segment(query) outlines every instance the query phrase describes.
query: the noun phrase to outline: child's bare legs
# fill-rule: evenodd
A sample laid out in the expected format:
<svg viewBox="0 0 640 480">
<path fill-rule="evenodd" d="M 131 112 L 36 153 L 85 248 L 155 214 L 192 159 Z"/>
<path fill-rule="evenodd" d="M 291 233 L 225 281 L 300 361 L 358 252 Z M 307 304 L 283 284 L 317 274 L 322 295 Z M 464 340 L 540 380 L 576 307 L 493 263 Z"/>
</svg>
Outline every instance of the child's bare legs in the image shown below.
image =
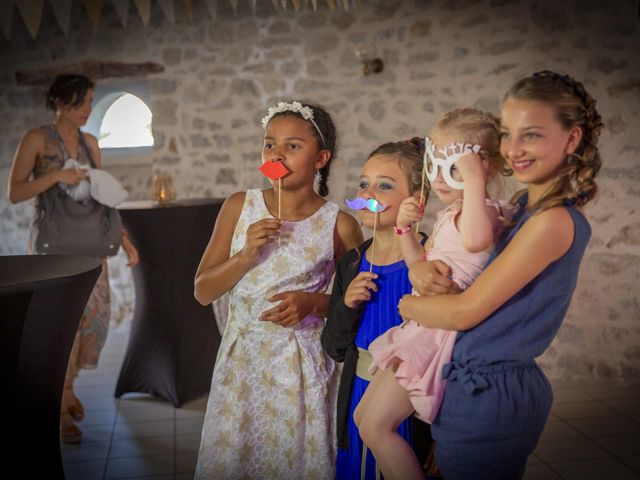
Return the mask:
<svg viewBox="0 0 640 480">
<path fill-rule="evenodd" d="M 414 410 L 406 390 L 396 382 L 392 367 L 385 370 L 377 372 L 354 413 L 354 419 L 364 442 L 372 452 L 386 480 L 397 480 L 424 479 L 421 467 L 411 447 L 397 432 L 398 427 Z"/>
</svg>

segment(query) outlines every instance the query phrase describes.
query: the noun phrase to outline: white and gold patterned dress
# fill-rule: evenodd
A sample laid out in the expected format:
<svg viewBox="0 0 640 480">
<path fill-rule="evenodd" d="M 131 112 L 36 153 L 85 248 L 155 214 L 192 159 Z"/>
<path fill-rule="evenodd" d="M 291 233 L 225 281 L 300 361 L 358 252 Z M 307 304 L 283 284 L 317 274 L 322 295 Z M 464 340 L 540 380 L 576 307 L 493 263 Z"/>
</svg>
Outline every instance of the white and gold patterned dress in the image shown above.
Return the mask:
<svg viewBox="0 0 640 480">
<path fill-rule="evenodd" d="M 259 320 L 260 313 L 276 305 L 265 300 L 276 293 L 296 290 L 325 293 L 334 271 L 333 233 L 338 211 L 337 205 L 327 202 L 307 219 L 297 222 L 285 222 L 282 228 L 281 239 L 265 248 L 258 263 L 230 290 L 228 319 L 216 360 L 195 475 L 195 479 L 333 479 L 335 474 L 335 446 L 334 417 L 337 379 L 334 362 L 323 352 L 320 339 L 325 319 L 309 315 L 294 327 L 284 327 Z M 259 220 L 271 216 L 266 207 L 262 192 L 256 189 L 247 191 L 243 208 L 233 236 L 230 255 L 243 249 L 247 227 Z"/>
</svg>

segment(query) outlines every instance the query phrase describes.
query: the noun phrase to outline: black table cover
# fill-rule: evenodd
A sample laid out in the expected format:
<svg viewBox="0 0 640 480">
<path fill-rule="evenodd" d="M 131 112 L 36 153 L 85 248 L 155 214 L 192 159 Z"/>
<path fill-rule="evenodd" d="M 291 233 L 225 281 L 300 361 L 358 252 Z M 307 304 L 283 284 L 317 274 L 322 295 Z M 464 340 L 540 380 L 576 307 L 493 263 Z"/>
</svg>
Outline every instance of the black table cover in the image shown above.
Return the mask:
<svg viewBox="0 0 640 480">
<path fill-rule="evenodd" d="M 46 472 L 46 478 L 64 478 L 59 439 L 59 419 L 66 369 L 75 334 L 87 301 L 101 271 L 100 261 L 96 258 L 54 255 L 0 256 L 0 386 L 1 410 L 5 420 L 3 429 L 6 458 L 1 468 L 6 472 L 13 471 L 27 477 L 36 472 Z"/>
<path fill-rule="evenodd" d="M 140 262 L 133 270 L 135 289 L 135 309 L 129 342 L 115 392 L 116 398 L 127 392 L 148 393 L 168 400 L 176 407 L 209 391 L 212 374 L 220 338 L 211 306 L 202 307 L 194 298 L 194 276 L 201 257 L 211 235 L 216 218 L 223 201 L 214 199 L 198 200 L 181 200 L 162 206 L 148 201 L 126 202 L 119 207 L 123 223 L 139 252 Z"/>
</svg>

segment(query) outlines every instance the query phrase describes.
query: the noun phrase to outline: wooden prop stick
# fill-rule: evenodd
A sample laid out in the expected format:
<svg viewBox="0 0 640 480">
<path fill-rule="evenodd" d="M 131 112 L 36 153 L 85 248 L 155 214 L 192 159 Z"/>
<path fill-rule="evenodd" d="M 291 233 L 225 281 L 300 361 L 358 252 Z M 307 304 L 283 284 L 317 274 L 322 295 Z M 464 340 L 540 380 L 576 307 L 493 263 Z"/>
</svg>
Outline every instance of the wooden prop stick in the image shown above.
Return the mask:
<svg viewBox="0 0 640 480">
<path fill-rule="evenodd" d="M 376 211 L 374 214 L 374 220 L 373 237 L 371 247 L 370 266 L 369 273 L 373 272 L 372 271 L 373 262 L 375 250 L 375 238 L 376 234 L 377 222 L 378 213 Z"/>
<path fill-rule="evenodd" d="M 278 218 L 282 220 L 281 211 L 281 178 L 279 178 L 278 181 Z"/>
<path fill-rule="evenodd" d="M 425 171 L 423 167 L 421 178 L 422 176 L 421 185 L 420 195 L 420 199 L 419 203 L 422 204 L 424 200 L 424 195 L 425 175 Z M 416 224 L 416 228 L 415 230 L 418 234 L 420 222 L 419 220 Z"/>
</svg>

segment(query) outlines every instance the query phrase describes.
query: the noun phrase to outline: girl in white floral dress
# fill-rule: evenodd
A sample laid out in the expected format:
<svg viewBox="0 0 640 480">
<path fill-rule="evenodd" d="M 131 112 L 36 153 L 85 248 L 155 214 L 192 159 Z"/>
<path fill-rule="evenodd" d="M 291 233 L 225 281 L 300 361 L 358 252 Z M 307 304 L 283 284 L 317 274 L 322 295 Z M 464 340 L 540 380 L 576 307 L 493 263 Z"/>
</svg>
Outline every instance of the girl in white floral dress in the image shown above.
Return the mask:
<svg viewBox="0 0 640 480">
<path fill-rule="evenodd" d="M 362 242 L 361 230 L 353 218 L 322 198 L 328 194 L 326 183 L 335 146 L 335 129 L 328 113 L 318 106 L 282 102 L 269 111 L 263 122 L 266 128 L 262 156 L 263 165 L 271 161 L 289 171 L 272 189 L 236 193 L 226 200 L 217 219 L 213 234 L 196 273 L 195 296 L 205 306 L 229 290 L 229 312 L 213 375 L 195 477 L 199 479 L 333 479 L 335 466 L 334 400 L 337 380 L 334 363 L 323 352 L 320 339 L 328 304 L 326 293 L 338 256 Z M 319 194 L 314 191 L 315 177 L 319 177 Z"/>
</svg>

